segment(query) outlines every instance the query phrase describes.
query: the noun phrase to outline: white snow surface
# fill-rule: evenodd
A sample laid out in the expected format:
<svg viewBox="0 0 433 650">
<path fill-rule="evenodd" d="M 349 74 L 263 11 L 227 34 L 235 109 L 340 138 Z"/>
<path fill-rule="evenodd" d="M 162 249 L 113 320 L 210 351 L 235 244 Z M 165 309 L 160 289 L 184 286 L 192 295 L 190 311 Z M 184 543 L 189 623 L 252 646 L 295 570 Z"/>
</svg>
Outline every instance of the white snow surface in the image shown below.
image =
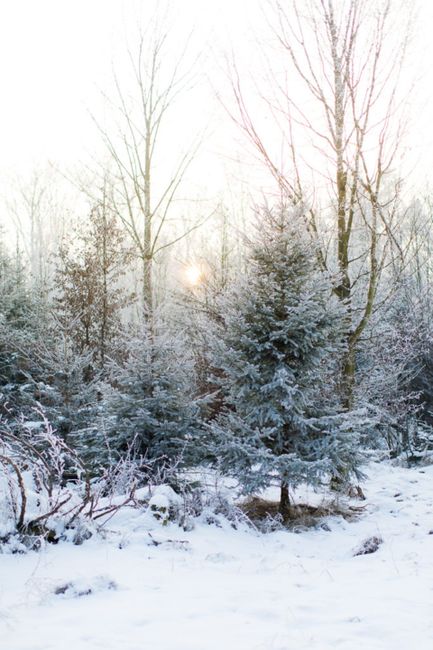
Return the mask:
<svg viewBox="0 0 433 650">
<path fill-rule="evenodd" d="M 354 522 L 331 516 L 327 521 L 330 530 L 312 529 L 299 533 L 284 531 L 262 534 L 244 527 L 235 531 L 227 521 L 222 527 L 199 523 L 188 533 L 174 524 L 163 527 L 144 511 L 125 508 L 107 524 L 105 538 L 95 536 L 79 547 L 65 541 L 25 555 L 0 555 L 0 650 L 204 650 L 327 650 L 333 648 L 348 650 L 432 650 L 433 641 L 433 467 L 404 468 L 382 463 L 370 465 L 364 488 L 367 498 L 365 513 Z M 354 557 L 353 552 L 365 538 L 375 535 L 384 541 L 374 554 Z M 153 546 L 152 539 L 163 543 Z"/>
</svg>

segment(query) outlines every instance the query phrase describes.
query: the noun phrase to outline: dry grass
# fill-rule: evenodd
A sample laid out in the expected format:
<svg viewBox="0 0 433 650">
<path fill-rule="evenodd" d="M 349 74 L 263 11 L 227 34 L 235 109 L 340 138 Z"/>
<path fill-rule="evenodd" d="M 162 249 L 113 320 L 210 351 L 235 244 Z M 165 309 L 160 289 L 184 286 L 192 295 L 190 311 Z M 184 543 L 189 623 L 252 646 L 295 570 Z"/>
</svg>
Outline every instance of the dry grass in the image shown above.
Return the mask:
<svg viewBox="0 0 433 650">
<path fill-rule="evenodd" d="M 276 521 L 279 519 L 284 526 L 291 529 L 296 528 L 310 528 L 320 525 L 326 517 L 333 516 L 340 516 L 347 520 L 352 520 L 358 517 L 365 509 L 367 505 L 359 506 L 348 505 L 336 499 L 324 501 L 318 506 L 313 506 L 309 504 L 301 503 L 292 504 L 288 513 L 284 519 L 280 515 L 278 502 L 270 501 L 257 497 L 251 497 L 238 506 L 243 512 L 254 524 L 259 525 L 267 521 Z"/>
</svg>

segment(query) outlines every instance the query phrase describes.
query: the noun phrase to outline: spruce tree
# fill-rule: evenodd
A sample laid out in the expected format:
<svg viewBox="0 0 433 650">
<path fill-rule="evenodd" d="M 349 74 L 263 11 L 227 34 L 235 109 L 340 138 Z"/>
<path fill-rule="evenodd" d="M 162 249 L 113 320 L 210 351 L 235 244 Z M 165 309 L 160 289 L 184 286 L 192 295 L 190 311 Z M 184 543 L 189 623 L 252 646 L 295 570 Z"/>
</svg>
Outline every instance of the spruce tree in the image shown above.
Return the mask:
<svg viewBox="0 0 433 650">
<path fill-rule="evenodd" d="M 26 406 L 29 401 L 29 390 L 28 377 L 32 366 L 27 353 L 35 337 L 39 324 L 36 318 L 36 301 L 30 292 L 26 283 L 26 274 L 20 250 L 17 248 L 15 255 L 11 255 L 2 244 L 0 231 L 0 416 L 4 413 L 9 417 Z"/>
<path fill-rule="evenodd" d="M 105 462 L 127 456 L 144 460 L 143 468 L 149 463 L 153 471 L 164 470 L 176 464 L 179 468 L 197 462 L 199 450 L 194 446 L 201 427 L 200 412 L 201 400 L 194 399 L 194 366 L 191 353 L 184 347 L 184 336 L 171 332 L 162 324 L 153 324 L 153 328 L 145 321 L 131 333 L 122 336 L 122 353 L 111 365 L 111 380 L 103 389 L 103 401 L 101 405 L 105 415 L 98 439 L 95 444 L 99 445 L 98 457 Z"/>
<path fill-rule="evenodd" d="M 282 208 L 274 210 L 266 209 L 260 214 L 257 239 L 250 244 L 249 273 L 229 293 L 221 304 L 221 324 L 213 342 L 212 365 L 217 370 L 215 380 L 220 386 L 226 405 L 210 427 L 210 446 L 225 471 L 238 479 L 246 494 L 278 482 L 281 491 L 280 510 L 284 516 L 289 510 L 289 491 L 301 482 L 317 484 L 326 473 L 343 473 L 346 478 L 357 465 L 356 436 L 349 418 L 341 412 L 336 384 L 338 352 L 342 347 L 344 314 L 340 305 L 333 301 L 331 282 L 316 270 L 314 245 L 304 231 L 304 223 L 301 212 Z"/>
</svg>

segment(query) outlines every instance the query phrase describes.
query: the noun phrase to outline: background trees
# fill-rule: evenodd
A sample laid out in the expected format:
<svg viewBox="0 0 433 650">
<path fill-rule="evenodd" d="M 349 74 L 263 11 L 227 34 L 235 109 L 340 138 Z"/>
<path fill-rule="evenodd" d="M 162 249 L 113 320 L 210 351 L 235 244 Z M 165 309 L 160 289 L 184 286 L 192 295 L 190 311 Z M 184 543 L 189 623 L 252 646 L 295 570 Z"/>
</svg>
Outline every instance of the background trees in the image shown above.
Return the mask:
<svg viewBox="0 0 433 650">
<path fill-rule="evenodd" d="M 258 489 L 278 479 L 281 490 L 281 511 L 288 510 L 289 489 L 303 480 L 317 485 L 328 474 L 345 477 L 356 471 L 360 444 L 400 451 L 409 427 L 422 429 L 429 423 L 430 303 L 431 210 L 428 201 L 404 202 L 398 168 L 400 134 L 401 67 L 407 35 L 393 31 L 393 2 L 314 0 L 308 4 L 271 2 L 265 13 L 274 41 L 266 90 L 254 68 L 256 86 L 265 99 L 263 123 L 256 119 L 245 90 L 245 77 L 235 65 L 232 79 L 237 121 L 276 182 L 277 191 L 270 191 L 262 177 L 244 180 L 241 198 L 234 182 L 214 195 L 208 185 L 217 165 L 202 168 L 204 202 L 196 201 L 196 186 L 187 179 L 197 149 L 185 147 L 186 127 L 179 100 L 191 87 L 185 46 L 174 47 L 165 17 L 154 19 L 142 30 L 137 47 L 129 47 L 126 66 L 118 66 L 113 91 L 105 96 L 109 119 L 94 117 L 105 151 L 85 189 L 76 196 L 75 211 L 58 208 L 60 225 L 48 245 L 46 237 L 52 223 L 51 183 L 38 175 L 10 206 L 25 254 L 6 252 L 0 254 L 0 351 L 3 413 L 8 421 L 43 410 L 55 432 L 81 453 L 94 473 L 118 458 L 147 459 L 162 468 L 175 461 L 179 467 L 212 459 L 241 480 L 245 491 Z M 206 205 L 217 205 L 213 221 L 192 236 Z M 245 241 L 255 211 L 257 239 Z M 266 208 L 252 209 L 258 191 Z M 277 129 L 283 141 L 281 159 L 277 154 Z M 165 259 L 164 273 L 155 273 L 155 263 Z"/>
<path fill-rule="evenodd" d="M 280 193 L 294 204 L 303 201 L 308 208 L 305 215 L 306 225 L 317 246 L 318 263 L 324 270 L 338 270 L 340 280 L 333 290 L 347 308 L 348 328 L 346 351 L 342 366 L 347 407 L 351 408 L 356 368 L 356 350 L 377 305 L 378 295 L 382 301 L 394 288 L 381 286 L 382 274 L 390 263 L 401 271 L 405 266 L 407 242 L 400 237 L 402 208 L 400 199 L 401 183 L 398 173 L 398 151 L 403 127 L 401 105 L 402 98 L 401 73 L 410 23 L 396 34 L 393 28 L 396 8 L 390 0 L 376 3 L 354 0 L 343 3 L 321 0 L 302 5 L 295 1 L 287 3 L 273 2 L 269 21 L 278 52 L 286 59 L 283 68 L 270 68 L 270 95 L 265 105 L 281 131 L 284 155 L 281 162 L 275 154 L 276 147 L 261 131 L 250 109 L 236 68 L 232 83 L 237 109 L 236 119 L 276 180 Z"/>
</svg>

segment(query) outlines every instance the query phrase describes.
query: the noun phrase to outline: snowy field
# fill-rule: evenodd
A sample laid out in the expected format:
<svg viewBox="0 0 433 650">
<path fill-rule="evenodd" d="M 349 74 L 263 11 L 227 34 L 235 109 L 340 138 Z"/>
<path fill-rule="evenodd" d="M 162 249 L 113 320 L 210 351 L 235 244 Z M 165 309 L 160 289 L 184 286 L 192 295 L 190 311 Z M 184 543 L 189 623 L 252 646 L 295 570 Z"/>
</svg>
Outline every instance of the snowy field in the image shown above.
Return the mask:
<svg viewBox="0 0 433 650">
<path fill-rule="evenodd" d="M 154 546 L 149 535 L 149 516 L 127 509 L 110 521 L 105 539 L 93 538 L 79 547 L 65 542 L 47 546 L 39 553 L 31 552 L 26 555 L 0 555 L 0 650 L 298 650 L 307 649 L 382 650 L 433 649 L 433 467 L 407 469 L 381 465 L 370 465 L 364 489 L 367 497 L 366 513 L 351 523 L 335 517 L 327 518 L 327 527 L 299 533 L 281 531 L 265 535 L 243 528 L 234 531 L 228 523 L 222 527 L 199 524 L 189 533 L 173 525 L 164 528 L 155 524 L 151 534 L 156 541 L 173 540 Z M 374 535 L 383 538 L 383 543 L 374 554 L 353 557 L 354 550 L 366 538 Z"/>
</svg>

